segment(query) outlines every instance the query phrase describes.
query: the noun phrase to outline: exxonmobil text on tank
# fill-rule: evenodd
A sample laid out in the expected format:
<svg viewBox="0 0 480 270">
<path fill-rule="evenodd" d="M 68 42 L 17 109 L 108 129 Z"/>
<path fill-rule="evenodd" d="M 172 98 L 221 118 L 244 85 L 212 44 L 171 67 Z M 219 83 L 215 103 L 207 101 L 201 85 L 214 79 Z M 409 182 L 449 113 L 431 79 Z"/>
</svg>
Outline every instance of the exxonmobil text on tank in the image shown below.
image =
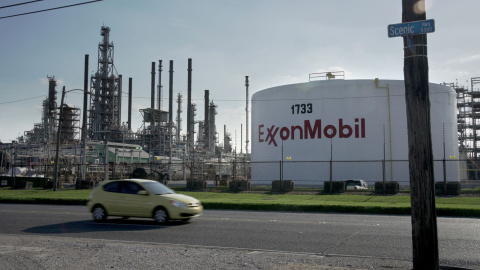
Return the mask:
<svg viewBox="0 0 480 270">
<path fill-rule="evenodd" d="M 277 127 L 273 124 L 270 128 L 266 128 L 267 133 L 266 135 L 264 123 L 258 126 L 258 132 L 259 136 L 258 141 L 259 143 L 266 142 L 270 146 L 273 142 L 274 147 L 278 146 L 276 140 L 277 133 L 280 140 L 284 141 L 287 140 L 295 140 L 295 134 L 297 134 L 297 139 L 303 140 L 304 139 L 313 139 L 318 138 L 319 140 L 323 136 L 330 139 L 338 136 L 338 138 L 350 138 L 352 135 L 356 138 L 365 138 L 365 118 L 355 118 L 355 124 L 353 128 L 349 125 L 345 124 L 343 119 L 338 119 L 338 125 L 329 124 L 322 127 L 322 119 L 315 119 L 313 125 L 310 120 L 304 120 L 303 125 L 296 125 L 288 127 Z"/>
<path fill-rule="evenodd" d="M 408 141 L 406 117 L 404 82 L 397 80 L 375 80 L 328 80 L 280 86 L 259 91 L 252 96 L 252 182 L 256 183 L 280 179 L 280 173 L 285 180 L 295 180 L 297 185 L 310 185 L 321 184 L 330 178 L 330 163 L 333 180 L 360 178 L 372 183 L 384 179 L 398 181 L 405 185 L 409 183 L 408 154 Z M 443 166 L 444 150 L 447 157 L 446 168 L 447 181 L 459 181 L 456 110 L 456 98 L 454 90 L 449 87 L 436 84 L 430 84 L 432 143 L 434 155 L 435 176 L 438 181 L 443 181 Z"/>
</svg>

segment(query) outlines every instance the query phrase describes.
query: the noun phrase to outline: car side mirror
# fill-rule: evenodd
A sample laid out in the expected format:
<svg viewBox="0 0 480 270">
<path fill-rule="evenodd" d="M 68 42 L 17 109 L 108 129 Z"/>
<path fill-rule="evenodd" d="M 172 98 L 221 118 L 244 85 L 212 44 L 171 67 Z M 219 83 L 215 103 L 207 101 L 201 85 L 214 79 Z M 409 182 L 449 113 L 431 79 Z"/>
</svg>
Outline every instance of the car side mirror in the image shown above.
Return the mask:
<svg viewBox="0 0 480 270">
<path fill-rule="evenodd" d="M 145 190 L 141 190 L 140 192 L 139 190 L 137 194 L 140 195 L 148 195 L 148 192 Z"/>
</svg>

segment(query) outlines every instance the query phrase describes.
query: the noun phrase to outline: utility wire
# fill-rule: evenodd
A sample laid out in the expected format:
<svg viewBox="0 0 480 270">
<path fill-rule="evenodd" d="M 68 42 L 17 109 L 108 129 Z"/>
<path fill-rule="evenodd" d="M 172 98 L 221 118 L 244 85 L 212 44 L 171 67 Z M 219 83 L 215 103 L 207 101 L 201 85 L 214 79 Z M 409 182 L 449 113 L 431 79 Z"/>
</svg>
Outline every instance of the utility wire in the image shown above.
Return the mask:
<svg viewBox="0 0 480 270">
<path fill-rule="evenodd" d="M 42 1 L 44 0 L 36 0 L 32 1 L 26 2 L 15 4 L 4 6 L 0 6 L 0 9 L 5 8 L 7 8 L 17 6 L 28 4 L 36 2 Z"/>
<path fill-rule="evenodd" d="M 33 97 L 17 100 L 4 102 L 0 102 L 0 105 L 14 103 L 18 102 L 23 101 L 34 99 L 42 97 L 44 97 L 47 95 L 42 95 L 40 96 Z"/>
<path fill-rule="evenodd" d="M 93 0 L 95 1 L 91 1 L 80 3 L 64 6 L 57 7 L 48 9 L 41 10 L 30 12 L 18 14 L 1 17 L 0 18 L 0 19 L 4 19 L 13 17 L 25 15 L 37 13 L 49 11 L 54 10 L 71 7 L 92 3 L 102 1 L 104 0 Z"/>
<path fill-rule="evenodd" d="M 336 100 L 340 99 L 347 100 L 354 99 L 377 98 L 384 98 L 388 96 L 374 95 L 376 96 L 362 96 L 344 97 L 322 98 L 308 98 L 308 100 Z M 259 99 L 251 101 L 253 102 L 267 102 L 288 101 L 302 101 L 307 99 L 305 98 L 283 98 L 281 99 Z M 14 103 L 38 98 L 42 97 L 46 97 L 46 95 L 41 95 L 43 96 L 38 96 L 34 97 L 11 101 L 4 102 L 0 102 L 0 105 Z M 224 102 L 239 102 L 246 101 L 243 99 L 216 99 L 211 101 Z M 132 99 L 151 99 L 151 97 L 137 96 L 133 96 Z M 404 94 L 398 94 L 392 95 L 391 93 L 390 97 L 400 97 Z M 431 95 L 441 94 L 445 94 L 449 92 L 440 92 L 436 93 L 431 93 Z M 127 93 L 122 91 L 122 97 L 128 97 Z M 195 98 L 191 101 L 202 101 L 205 99 L 199 99 Z M 75 92 L 72 94 L 83 94 L 81 93 Z M 181 100 L 185 101 L 188 99 L 184 98 Z"/>
</svg>

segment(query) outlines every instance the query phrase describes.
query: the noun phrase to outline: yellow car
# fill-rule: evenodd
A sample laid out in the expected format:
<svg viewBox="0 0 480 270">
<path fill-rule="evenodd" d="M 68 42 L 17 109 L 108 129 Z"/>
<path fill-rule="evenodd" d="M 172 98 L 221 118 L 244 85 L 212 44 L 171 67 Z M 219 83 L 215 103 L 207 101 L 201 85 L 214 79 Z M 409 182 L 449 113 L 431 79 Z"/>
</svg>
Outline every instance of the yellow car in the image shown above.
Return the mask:
<svg viewBox="0 0 480 270">
<path fill-rule="evenodd" d="M 200 201 L 192 197 L 176 193 L 164 185 L 156 181 L 139 179 L 124 179 L 119 180 L 105 181 L 98 185 L 91 193 L 87 205 L 88 209 L 92 214 L 94 221 L 103 221 L 109 216 L 120 216 L 125 218 L 132 217 L 152 218 L 159 223 L 164 223 L 171 219 L 187 221 L 191 218 L 202 215 L 203 207 Z"/>
</svg>

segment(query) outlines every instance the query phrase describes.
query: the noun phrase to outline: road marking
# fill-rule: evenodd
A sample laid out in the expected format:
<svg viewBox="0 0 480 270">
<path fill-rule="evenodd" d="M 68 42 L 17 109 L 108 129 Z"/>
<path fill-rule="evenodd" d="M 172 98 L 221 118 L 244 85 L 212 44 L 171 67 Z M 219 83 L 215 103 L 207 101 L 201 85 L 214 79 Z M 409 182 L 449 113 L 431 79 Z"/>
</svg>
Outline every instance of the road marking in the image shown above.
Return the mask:
<svg viewBox="0 0 480 270">
<path fill-rule="evenodd" d="M 372 226 L 381 226 L 377 223 L 361 223 L 353 222 L 349 223 L 345 222 L 337 222 L 319 221 L 311 220 L 313 221 L 295 220 L 281 220 L 273 219 L 265 220 L 257 219 L 235 218 L 220 218 L 206 217 L 204 214 L 200 220 L 217 221 L 245 222 L 268 223 L 273 223 L 296 224 L 325 224 L 337 226 L 367 226 L 365 227 Z"/>
</svg>

